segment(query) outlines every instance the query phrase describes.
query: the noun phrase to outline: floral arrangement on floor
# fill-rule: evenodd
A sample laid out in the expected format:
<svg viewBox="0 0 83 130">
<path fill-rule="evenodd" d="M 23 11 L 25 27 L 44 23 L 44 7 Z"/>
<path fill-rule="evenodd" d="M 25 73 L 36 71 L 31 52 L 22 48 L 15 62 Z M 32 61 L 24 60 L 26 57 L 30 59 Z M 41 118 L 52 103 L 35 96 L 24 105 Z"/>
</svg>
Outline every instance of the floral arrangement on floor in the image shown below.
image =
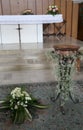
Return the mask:
<svg viewBox="0 0 83 130">
<path fill-rule="evenodd" d="M 42 109 L 47 108 L 47 106 L 45 105 L 41 105 L 36 99 L 31 96 L 22 88 L 16 87 L 16 88 L 12 90 L 8 97 L 7 96 L 6 100 L 2 101 L 0 101 L 0 110 L 5 110 L 3 109 L 10 110 L 11 112 L 11 116 L 13 123 L 23 123 L 26 119 L 30 121 L 32 121 L 32 118 L 31 109 L 37 109 L 35 108 Z"/>
<path fill-rule="evenodd" d="M 57 5 L 49 5 L 48 9 L 47 10 L 47 14 L 49 14 L 54 15 L 59 14 L 59 10 Z"/>
</svg>

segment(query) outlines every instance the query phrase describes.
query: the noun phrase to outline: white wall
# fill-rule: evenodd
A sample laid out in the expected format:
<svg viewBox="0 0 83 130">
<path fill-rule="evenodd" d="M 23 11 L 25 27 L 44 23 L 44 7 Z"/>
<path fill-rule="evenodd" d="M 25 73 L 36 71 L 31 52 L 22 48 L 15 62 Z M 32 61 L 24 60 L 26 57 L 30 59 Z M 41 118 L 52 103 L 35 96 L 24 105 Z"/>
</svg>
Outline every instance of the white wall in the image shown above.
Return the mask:
<svg viewBox="0 0 83 130">
<path fill-rule="evenodd" d="M 83 0 L 72 0 L 76 3 L 82 3 L 83 1 Z"/>
</svg>

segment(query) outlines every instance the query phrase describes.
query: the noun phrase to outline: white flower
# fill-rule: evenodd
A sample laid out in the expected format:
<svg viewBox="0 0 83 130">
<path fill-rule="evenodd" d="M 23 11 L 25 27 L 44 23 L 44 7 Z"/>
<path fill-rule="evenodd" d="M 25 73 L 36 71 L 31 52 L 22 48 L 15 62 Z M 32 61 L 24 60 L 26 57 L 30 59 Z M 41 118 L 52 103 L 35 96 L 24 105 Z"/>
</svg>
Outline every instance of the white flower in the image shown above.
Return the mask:
<svg viewBox="0 0 83 130">
<path fill-rule="evenodd" d="M 26 96 L 30 97 L 28 96 L 31 96 L 25 91 L 21 92 Z"/>
<path fill-rule="evenodd" d="M 11 107 L 11 110 L 13 110 L 13 107 Z"/>
<path fill-rule="evenodd" d="M 15 94 L 14 95 L 13 93 L 12 98 L 15 99 Z"/>
<path fill-rule="evenodd" d="M 24 107 L 27 107 L 27 104 L 24 104 Z"/>
<path fill-rule="evenodd" d="M 18 109 L 18 107 L 19 106 L 15 105 L 14 109 Z"/>
<path fill-rule="evenodd" d="M 27 100 L 24 102 L 27 103 Z"/>
<path fill-rule="evenodd" d="M 53 8 L 55 8 L 54 4 L 52 7 Z"/>
<path fill-rule="evenodd" d="M 22 102 L 19 104 L 22 106 L 25 104 Z"/>
<path fill-rule="evenodd" d="M 56 12 L 56 9 L 53 9 L 53 12 Z"/>
<path fill-rule="evenodd" d="M 24 96 L 23 92 L 21 95 L 22 96 Z"/>
<path fill-rule="evenodd" d="M 31 97 L 29 96 L 24 98 L 26 99 L 24 100 L 31 100 Z"/>
<path fill-rule="evenodd" d="M 20 102 L 18 100 L 17 105 L 20 105 Z"/>
<path fill-rule="evenodd" d="M 21 88 L 16 87 L 15 89 L 11 91 L 11 94 L 13 98 L 17 97 L 21 97 Z"/>
</svg>

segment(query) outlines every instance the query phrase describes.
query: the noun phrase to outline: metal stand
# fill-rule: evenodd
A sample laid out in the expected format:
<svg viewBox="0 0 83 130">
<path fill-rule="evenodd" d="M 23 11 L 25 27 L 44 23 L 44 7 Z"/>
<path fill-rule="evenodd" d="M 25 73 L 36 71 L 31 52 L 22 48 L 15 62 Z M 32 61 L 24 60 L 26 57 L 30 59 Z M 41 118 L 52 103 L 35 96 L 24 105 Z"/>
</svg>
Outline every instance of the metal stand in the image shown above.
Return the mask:
<svg viewBox="0 0 83 130">
<path fill-rule="evenodd" d="M 70 90 L 69 92 L 69 97 L 73 102 L 73 103 L 77 104 L 75 103 L 79 103 L 79 99 L 75 99 L 75 101 L 72 96 Z M 59 93 L 58 94 L 56 98 L 52 97 L 51 98 L 52 101 L 55 102 L 59 99 L 61 92 Z"/>
<path fill-rule="evenodd" d="M 62 30 L 62 29 L 66 23 L 66 21 L 64 19 L 63 22 L 59 23 L 58 22 L 58 26 L 56 23 L 53 23 L 54 27 L 55 30 L 56 28 L 56 34 L 55 32 L 50 34 L 51 33 L 42 34 L 45 36 L 49 36 L 47 37 L 52 36 L 57 36 L 55 37 L 59 40 L 61 40 L 61 37 L 65 35 L 65 34 L 61 32 Z M 47 27 L 49 27 L 50 24 L 46 24 L 44 27 L 44 31 Z"/>
</svg>

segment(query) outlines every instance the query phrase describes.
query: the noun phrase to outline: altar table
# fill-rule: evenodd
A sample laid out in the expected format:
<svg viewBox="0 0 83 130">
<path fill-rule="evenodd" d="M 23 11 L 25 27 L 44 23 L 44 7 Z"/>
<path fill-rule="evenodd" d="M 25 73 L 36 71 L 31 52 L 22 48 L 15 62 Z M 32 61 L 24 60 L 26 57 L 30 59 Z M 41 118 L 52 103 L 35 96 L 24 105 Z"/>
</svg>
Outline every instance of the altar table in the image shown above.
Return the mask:
<svg viewBox="0 0 83 130">
<path fill-rule="evenodd" d="M 6 15 L 0 16 L 0 43 L 3 44 L 7 44 L 18 43 L 18 44 L 28 43 L 35 44 L 33 43 L 42 44 L 43 42 L 43 24 L 54 23 L 59 23 L 63 22 L 63 18 L 62 14 L 58 14 L 54 16 L 50 15 Z"/>
</svg>

